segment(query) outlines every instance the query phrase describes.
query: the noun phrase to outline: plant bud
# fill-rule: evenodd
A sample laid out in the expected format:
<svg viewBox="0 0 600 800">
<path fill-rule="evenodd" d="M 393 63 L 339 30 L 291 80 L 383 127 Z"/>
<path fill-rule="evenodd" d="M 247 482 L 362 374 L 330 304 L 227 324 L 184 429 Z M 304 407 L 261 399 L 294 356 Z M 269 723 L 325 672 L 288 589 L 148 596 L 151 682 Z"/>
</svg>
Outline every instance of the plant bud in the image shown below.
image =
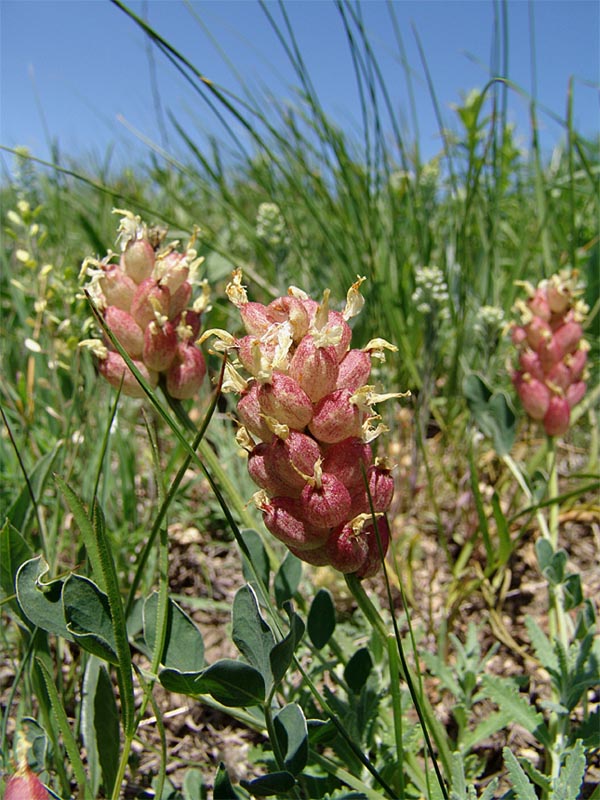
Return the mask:
<svg viewBox="0 0 600 800">
<path fill-rule="evenodd" d="M 269 452 L 267 458 L 271 473 L 278 476 L 284 483 L 291 487 L 302 489 L 306 483 L 307 477 L 313 475 L 315 465 L 320 457 L 320 450 L 316 441 L 309 436 L 295 430 L 290 430 L 286 438 L 275 438 L 269 447 Z"/>
<path fill-rule="evenodd" d="M 561 360 L 567 355 L 574 353 L 583 335 L 583 331 L 580 324 L 574 321 L 570 321 L 559 327 L 548 341 L 543 344 L 539 351 L 541 360 L 544 367 L 548 369 L 554 364 Z"/>
<path fill-rule="evenodd" d="M 287 482 L 285 482 L 273 467 L 273 460 L 271 456 L 271 446 L 276 440 L 270 443 L 260 442 L 253 448 L 248 457 L 248 471 L 250 476 L 254 482 L 271 496 L 281 496 L 299 498 L 304 482 L 301 486 L 294 488 Z"/>
<path fill-rule="evenodd" d="M 178 345 L 177 333 L 175 328 L 171 322 L 167 321 L 164 325 L 160 326 L 155 320 L 146 327 L 144 334 L 143 359 L 149 368 L 159 372 L 167 370 L 171 365 L 175 357 Z"/>
<path fill-rule="evenodd" d="M 148 278 L 140 283 L 136 290 L 131 302 L 131 314 L 137 323 L 144 329 L 156 318 L 156 312 L 168 318 L 170 299 L 170 293 L 168 288 L 162 286 L 152 278 Z"/>
<path fill-rule="evenodd" d="M 354 392 L 367 383 L 371 370 L 371 355 L 367 352 L 356 349 L 348 351 L 340 363 L 336 387 L 339 389 L 344 388 Z"/>
<path fill-rule="evenodd" d="M 309 550 L 322 546 L 329 536 L 329 528 L 318 528 L 306 523 L 301 517 L 301 512 L 298 501 L 292 498 L 284 497 L 275 497 L 271 499 L 264 498 L 259 506 L 263 513 L 263 519 L 268 530 L 278 539 L 289 547 L 293 547 L 299 550 Z"/>
<path fill-rule="evenodd" d="M 335 529 L 331 534 L 326 542 L 325 549 L 330 565 L 344 574 L 357 572 L 366 562 L 369 552 L 367 537 L 359 533 L 357 534 L 351 524 L 346 524 Z"/>
<path fill-rule="evenodd" d="M 548 408 L 543 418 L 543 425 L 546 432 L 549 436 L 559 436 L 564 434 L 568 429 L 570 421 L 570 407 L 566 398 L 554 394 L 550 399 Z"/>
<path fill-rule="evenodd" d="M 362 579 L 372 577 L 379 571 L 383 554 L 383 558 L 387 552 L 389 544 L 390 535 L 389 524 L 384 516 L 376 518 L 377 527 L 376 531 L 372 518 L 365 523 L 363 530 L 363 534 L 366 538 L 367 542 L 367 556 L 361 567 L 357 571 L 357 577 Z M 376 535 L 379 534 L 379 543 Z"/>
<path fill-rule="evenodd" d="M 539 380 L 543 381 L 545 377 L 539 356 L 537 353 L 530 349 L 526 349 L 520 354 L 519 363 L 523 372 L 527 372 L 533 377 Z"/>
<path fill-rule="evenodd" d="M 194 396 L 200 388 L 206 373 L 206 364 L 201 352 L 195 345 L 182 341 L 177 347 L 174 360 L 166 375 L 166 389 L 171 396 L 176 399 L 185 400 Z"/>
<path fill-rule="evenodd" d="M 201 326 L 201 314 L 191 309 L 186 309 L 174 317 L 173 322 L 180 338 L 184 340 L 196 340 L 200 334 Z"/>
<path fill-rule="evenodd" d="M 534 317 L 530 323 L 525 326 L 526 338 L 529 345 L 532 349 L 537 351 L 545 343 L 551 339 L 552 331 L 550 325 L 544 320 L 538 317 Z"/>
<path fill-rule="evenodd" d="M 158 260 L 160 267 L 158 273 L 160 277 L 160 283 L 168 288 L 173 296 L 188 279 L 189 275 L 189 268 L 186 255 L 172 250 Z"/>
<path fill-rule="evenodd" d="M 551 317 L 551 311 L 546 294 L 545 290 L 538 288 L 530 299 L 527 304 L 532 313 L 536 316 L 548 322 Z"/>
<path fill-rule="evenodd" d="M 323 398 L 317 403 L 309 426 L 309 430 L 317 440 L 329 444 L 334 444 L 350 437 L 361 437 L 363 416 L 357 406 L 351 402 L 352 392 L 346 389 L 338 389 Z"/>
<path fill-rule="evenodd" d="M 107 306 L 114 306 L 118 308 L 129 312 L 133 298 L 137 290 L 137 286 L 135 282 L 119 268 L 114 265 L 109 265 L 99 280 L 99 285 L 102 291 Z"/>
<path fill-rule="evenodd" d="M 515 387 L 518 393 L 525 411 L 534 419 L 539 420 L 543 419 L 548 409 L 550 401 L 550 391 L 545 384 L 527 374 L 523 375 L 519 373 L 514 378 Z"/>
<path fill-rule="evenodd" d="M 286 375 L 274 372 L 271 377 L 271 381 L 260 385 L 258 391 L 258 398 L 261 410 L 264 415 L 275 418 L 278 422 L 296 430 L 303 430 L 311 420 L 313 408 L 310 400 L 297 381 Z"/>
<path fill-rule="evenodd" d="M 292 338 L 295 343 L 299 343 L 308 332 L 309 326 L 309 315 L 302 301 L 295 297 L 289 295 L 280 297 L 271 302 L 266 308 L 266 313 L 270 320 L 275 323 L 289 322 L 292 330 Z"/>
<path fill-rule="evenodd" d="M 155 262 L 155 253 L 149 242 L 145 239 L 136 239 L 128 244 L 125 250 L 122 254 L 120 264 L 124 272 L 137 284 L 150 277 L 153 271 Z"/>
<path fill-rule="evenodd" d="M 552 385 L 552 386 L 564 391 L 571 384 L 571 373 L 569 367 L 562 361 L 558 361 L 550 370 L 545 377 L 546 382 L 548 386 Z"/>
<path fill-rule="evenodd" d="M 329 327 L 335 326 L 335 327 L 339 326 L 341 330 L 341 335 L 339 343 L 335 346 L 338 362 L 342 360 L 349 348 L 352 335 L 352 332 L 342 313 L 337 311 L 329 311 L 328 322 Z"/>
<path fill-rule="evenodd" d="M 140 327 L 129 313 L 115 306 L 108 306 L 104 312 L 104 320 L 109 328 L 132 359 L 140 359 L 142 355 L 144 340 L 144 333 Z"/>
<path fill-rule="evenodd" d="M 318 402 L 321 398 L 330 393 L 336 388 L 336 382 L 338 375 L 338 362 L 335 347 L 331 346 L 317 347 L 312 336 L 306 335 L 296 349 L 289 366 L 289 375 L 297 381 L 313 403 Z"/>
<path fill-rule="evenodd" d="M 333 475 L 322 473 L 317 481 L 307 483 L 302 491 L 299 503 L 303 517 L 308 523 L 318 527 L 324 527 L 329 528 L 334 527 L 346 521 L 349 517 L 352 501 L 350 494 L 344 485 Z"/>
<path fill-rule="evenodd" d="M 237 415 L 242 424 L 252 434 L 265 442 L 271 441 L 274 437 L 274 435 L 266 423 L 260 407 L 258 396 L 258 384 L 252 383 L 243 393 L 237 405 Z"/>
<path fill-rule="evenodd" d="M 579 381 L 571 384 L 566 391 L 566 398 L 570 408 L 572 408 L 582 400 L 585 394 L 586 389 L 586 385 L 584 381 Z"/>
<path fill-rule="evenodd" d="M 266 333 L 272 322 L 268 314 L 267 307 L 260 303 L 249 301 L 239 306 L 241 318 L 247 333 L 256 337 L 260 337 Z"/>
<path fill-rule="evenodd" d="M 329 558 L 326 546 L 322 545 L 320 547 L 308 550 L 300 550 L 294 547 L 289 547 L 290 552 L 298 558 L 309 564 L 316 566 L 324 566 L 329 565 Z"/>
<path fill-rule="evenodd" d="M 370 445 L 355 437 L 350 437 L 330 446 L 325 453 L 322 465 L 323 472 L 335 475 L 346 487 L 352 494 L 364 487 L 364 477 L 372 461 L 372 451 Z"/>
<path fill-rule="evenodd" d="M 578 381 L 582 376 L 587 362 L 587 348 L 581 346 L 573 353 L 566 357 L 566 362 L 569 368 L 572 382 Z"/>
<path fill-rule="evenodd" d="M 144 391 L 120 354 L 114 351 L 109 351 L 105 358 L 99 360 L 98 364 L 98 368 L 100 372 L 113 387 L 118 388 L 122 385 L 122 391 L 125 395 L 138 398 L 146 396 Z M 153 388 L 158 384 L 158 376 L 156 372 L 149 370 L 143 362 L 134 360 L 134 364 L 148 384 Z"/>
<path fill-rule="evenodd" d="M 185 280 L 175 291 L 169 290 L 171 293 L 168 314 L 169 318 L 173 319 L 183 312 L 185 308 L 189 305 L 192 295 L 192 287 L 190 283 Z"/>
</svg>

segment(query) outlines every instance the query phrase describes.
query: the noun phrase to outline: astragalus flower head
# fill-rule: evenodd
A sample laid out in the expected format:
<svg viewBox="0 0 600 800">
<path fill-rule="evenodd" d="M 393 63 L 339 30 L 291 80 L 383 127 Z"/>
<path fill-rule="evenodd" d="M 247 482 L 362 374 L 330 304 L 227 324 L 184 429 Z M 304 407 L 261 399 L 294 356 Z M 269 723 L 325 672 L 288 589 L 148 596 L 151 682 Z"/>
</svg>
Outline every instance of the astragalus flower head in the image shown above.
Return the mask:
<svg viewBox="0 0 600 800">
<path fill-rule="evenodd" d="M 586 389 L 585 370 L 589 346 L 583 338 L 582 323 L 588 311 L 587 307 L 579 298 L 581 291 L 577 286 L 577 274 L 565 270 L 541 282 L 535 287 L 528 283 L 521 283 L 529 295 L 526 301 L 518 300 L 515 309 L 520 319 L 512 327 L 512 340 L 519 352 L 518 364 L 511 377 L 524 409 L 532 419 L 541 421 L 546 433 L 551 436 L 563 435 L 569 429 L 571 409 L 583 398 Z"/>
<path fill-rule="evenodd" d="M 175 399 L 189 399 L 198 392 L 206 373 L 205 361 L 195 342 L 199 334 L 201 315 L 208 305 L 208 286 L 203 282 L 201 296 L 192 302 L 193 286 L 197 269 L 202 262 L 193 246 L 193 239 L 185 250 L 180 251 L 178 241 L 164 245 L 165 231 L 148 228 L 140 218 L 127 211 L 115 209 L 115 213 L 122 214 L 117 240 L 121 254 L 110 253 L 100 261 L 89 257 L 84 262 L 81 273 L 89 276 L 87 290 L 108 327 L 149 385 L 155 387 L 160 381 L 165 391 Z M 85 340 L 82 344 L 91 348 L 97 358 L 99 372 L 115 387 L 121 386 L 124 394 L 141 397 L 144 393 L 122 355 L 112 345 L 107 336 L 101 339 Z"/>
<path fill-rule="evenodd" d="M 371 443 L 385 428 L 373 406 L 400 394 L 380 394 L 368 383 L 372 357 L 383 358 L 384 351 L 397 349 L 383 339 L 374 339 L 362 350 L 350 348 L 352 334 L 348 321 L 360 312 L 365 301 L 360 293 L 361 277 L 350 288 L 343 311 L 330 309 L 328 289 L 319 303 L 295 287 L 267 305 L 249 301 L 242 280 L 242 271 L 236 270 L 226 290 L 229 298 L 239 310 L 246 334 L 236 338 L 220 330 L 207 331 L 200 341 L 216 336 L 214 347 L 230 354 L 225 387 L 239 394 L 237 413 L 240 425 L 237 440 L 248 453 L 248 472 L 260 489 L 254 498 L 269 531 L 299 557 L 311 564 L 330 565 L 343 572 L 353 572 L 362 578 L 376 574 L 389 544 L 389 531 L 385 516 L 392 500 L 393 484 L 388 464 L 373 459 Z"/>
</svg>

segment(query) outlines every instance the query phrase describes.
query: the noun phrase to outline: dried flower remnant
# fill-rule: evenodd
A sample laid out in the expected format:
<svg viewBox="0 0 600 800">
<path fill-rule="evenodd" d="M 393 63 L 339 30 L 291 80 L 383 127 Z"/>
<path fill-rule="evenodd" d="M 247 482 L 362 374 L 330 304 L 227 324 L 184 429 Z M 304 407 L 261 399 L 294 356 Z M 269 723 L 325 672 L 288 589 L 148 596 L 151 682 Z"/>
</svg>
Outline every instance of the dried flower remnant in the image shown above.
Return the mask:
<svg viewBox="0 0 600 800">
<path fill-rule="evenodd" d="M 511 377 L 524 409 L 531 418 L 542 422 L 545 432 L 550 436 L 562 436 L 569 428 L 572 409 L 585 395 L 585 369 L 589 347 L 583 336 L 582 323 L 588 311 L 587 307 L 579 298 L 581 291 L 577 285 L 577 274 L 564 270 L 534 287 L 528 283 L 522 283 L 528 294 L 528 300 L 518 300 L 514 307 L 521 319 L 512 326 L 512 340 L 519 352 L 518 364 Z"/>
<path fill-rule="evenodd" d="M 201 296 L 191 303 L 196 272 L 202 261 L 193 247 L 193 240 L 182 253 L 178 248 L 178 241 L 164 246 L 166 231 L 148 228 L 142 220 L 130 212 L 114 209 L 122 215 L 118 237 L 120 257 L 111 252 L 101 261 L 90 258 L 85 260 L 82 269 L 90 278 L 87 289 L 106 324 L 148 384 L 153 388 L 160 382 L 168 394 L 179 400 L 189 399 L 197 393 L 205 377 L 206 367 L 203 355 L 194 342 L 199 335 L 201 316 L 208 305 L 208 287 L 203 281 Z M 98 361 L 99 372 L 114 387 L 122 386 L 123 393 L 135 397 L 144 397 L 144 392 L 122 355 L 114 349 L 109 340 L 89 339 L 80 343 L 91 349 Z"/>
<path fill-rule="evenodd" d="M 300 558 L 311 564 L 330 565 L 343 572 L 354 572 L 362 579 L 376 574 L 389 545 L 389 529 L 384 515 L 392 501 L 393 483 L 388 464 L 373 459 L 371 443 L 384 429 L 373 406 L 401 394 L 379 394 L 368 383 L 372 357 L 383 358 L 385 350 L 397 350 L 384 339 L 374 339 L 362 350 L 350 348 L 352 334 L 348 321 L 360 312 L 365 301 L 359 291 L 363 278 L 359 278 L 348 291 L 345 309 L 341 312 L 329 308 L 329 290 L 325 291 L 320 303 L 293 286 L 286 295 L 267 305 L 249 301 L 242 280 L 242 271 L 236 270 L 226 292 L 240 313 L 246 334 L 236 339 L 222 330 L 207 331 L 200 340 L 215 336 L 214 348 L 231 354 L 224 388 L 238 394 L 238 442 L 248 453 L 249 474 L 260 489 L 253 498 L 269 531 Z"/>
</svg>

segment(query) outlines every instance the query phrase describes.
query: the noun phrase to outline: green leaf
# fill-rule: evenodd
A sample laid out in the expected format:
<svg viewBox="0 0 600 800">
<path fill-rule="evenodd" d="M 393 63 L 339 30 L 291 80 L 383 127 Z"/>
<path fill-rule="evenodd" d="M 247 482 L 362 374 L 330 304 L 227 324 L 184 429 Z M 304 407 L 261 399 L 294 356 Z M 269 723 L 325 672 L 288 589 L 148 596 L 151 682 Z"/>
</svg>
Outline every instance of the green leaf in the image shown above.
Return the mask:
<svg viewBox="0 0 600 800">
<path fill-rule="evenodd" d="M 308 736 L 306 720 L 302 709 L 294 702 L 283 707 L 274 717 L 274 728 L 284 760 L 284 765 L 287 770 L 294 775 L 299 774 L 306 766 L 308 755 Z"/>
<path fill-rule="evenodd" d="M 564 599 L 564 605 L 565 611 L 569 611 L 579 606 L 583 601 L 583 593 L 581 583 L 581 576 L 577 573 L 572 573 L 567 575 L 564 581 L 563 595 Z"/>
<path fill-rule="evenodd" d="M 553 800 L 570 800 L 579 797 L 581 787 L 586 767 L 586 760 L 585 751 L 581 740 L 577 740 L 572 749 L 568 752 L 557 777 L 554 782 L 553 791 Z"/>
<path fill-rule="evenodd" d="M 255 796 L 262 797 L 266 796 L 279 795 L 288 792 L 294 787 L 296 782 L 294 777 L 290 772 L 282 771 L 265 775 L 250 781 L 244 780 L 240 781 L 241 786 Z"/>
<path fill-rule="evenodd" d="M 33 552 L 18 530 L 7 520 L 0 531 L 0 590 L 3 597 L 11 597 L 16 594 L 16 577 L 19 567 L 26 561 L 32 558 Z M 15 612 L 22 613 L 16 598 L 12 598 L 8 603 Z"/>
<path fill-rule="evenodd" d="M 344 678 L 350 688 L 355 694 L 359 694 L 365 684 L 372 669 L 373 663 L 369 652 L 367 648 L 361 648 L 352 655 L 345 668 L 344 673 Z"/>
<path fill-rule="evenodd" d="M 540 662 L 547 671 L 555 676 L 558 675 L 559 666 L 557 656 L 554 648 L 546 635 L 535 620 L 528 614 L 525 618 L 525 624 L 529 634 L 530 639 L 537 657 Z"/>
<path fill-rule="evenodd" d="M 176 670 L 180 672 L 200 672 L 204 667 L 204 644 L 202 636 L 194 622 L 180 607 L 176 602 L 169 598 L 167 616 L 167 628 L 163 653 L 160 662 L 167 668 Z M 144 605 L 143 615 L 144 623 L 144 637 L 149 650 L 153 651 L 156 638 L 156 629 L 158 605 L 158 593 L 154 592 L 147 599 Z"/>
<path fill-rule="evenodd" d="M 288 551 L 274 579 L 274 592 L 277 605 L 280 609 L 286 601 L 291 600 L 298 590 L 298 586 L 302 575 L 302 561 Z"/>
<path fill-rule="evenodd" d="M 242 662 L 228 659 L 223 659 L 208 667 L 196 681 L 196 693 L 209 693 L 219 702 L 229 707 L 243 707 L 262 704 L 265 698 L 265 682 L 261 673 L 254 668 Z"/>
<path fill-rule="evenodd" d="M 92 656 L 88 661 L 83 682 L 81 709 L 81 730 L 85 747 L 91 786 L 95 797 L 102 779 L 105 796 L 111 796 L 118 771 L 120 745 L 119 716 L 111 681 L 104 666 L 98 658 Z"/>
<path fill-rule="evenodd" d="M 213 796 L 213 800 L 237 800 L 240 796 L 238 792 L 236 792 L 230 780 L 224 763 L 221 762 L 217 770 L 214 783 Z"/>
<path fill-rule="evenodd" d="M 537 738 L 540 743 L 547 747 L 552 747 L 552 739 L 544 722 L 542 714 L 536 711 L 525 698 L 520 696 L 511 684 L 502 678 L 486 675 L 483 678 L 484 688 L 488 697 L 499 706 L 500 710 L 510 715 L 514 723 L 522 726 Z"/>
<path fill-rule="evenodd" d="M 80 646 L 85 650 L 113 664 L 118 664 L 118 658 L 116 652 L 116 643 L 108 598 L 90 579 L 72 573 L 64 583 L 62 595 L 64 615 L 68 630 Z"/>
<path fill-rule="evenodd" d="M 234 598 L 232 616 L 233 621 L 232 638 L 237 647 L 249 664 L 257 669 L 264 678 L 268 691 L 272 685 L 273 679 L 270 661 L 270 654 L 275 642 L 271 629 L 261 614 L 256 595 L 253 588 L 248 584 L 239 589 Z"/>
<path fill-rule="evenodd" d="M 292 605 L 288 602 L 283 605 L 288 614 L 290 626 L 290 630 L 283 640 L 274 645 L 270 653 L 270 662 L 273 678 L 275 683 L 279 683 L 285 674 L 293 659 L 294 653 L 299 642 L 304 634 L 305 627 L 303 622 L 299 615 L 293 611 Z"/>
<path fill-rule="evenodd" d="M 307 619 L 307 628 L 309 636 L 314 646 L 318 649 L 322 649 L 327 643 L 331 637 L 335 629 L 336 624 L 335 613 L 335 609 L 331 593 L 326 589 L 322 588 L 316 594 L 312 602 Z"/>
<path fill-rule="evenodd" d="M 184 800 L 205 800 L 206 796 L 206 787 L 203 780 L 202 773 L 199 769 L 188 769 L 184 776 L 182 788 L 182 792 Z M 230 797 L 234 797 L 233 793 Z"/>
<path fill-rule="evenodd" d="M 509 453 L 513 445 L 515 436 L 516 420 L 507 398 L 503 392 L 493 392 L 480 375 L 472 373 L 466 376 L 463 382 L 463 392 L 471 412 L 480 430 L 493 440 L 494 448 L 499 456 L 503 456 Z"/>
<path fill-rule="evenodd" d="M 49 573 L 48 565 L 42 556 L 37 556 L 21 565 L 17 573 L 16 583 L 17 599 L 23 612 L 32 625 L 41 628 L 46 631 L 64 637 L 70 641 L 74 640 L 66 625 L 62 602 L 63 581 L 59 579 L 45 583 L 42 579 Z"/>
<path fill-rule="evenodd" d="M 29 475 L 29 483 L 35 498 L 40 498 L 58 451 L 64 446 L 63 440 L 59 440 L 49 452 L 40 457 Z M 6 513 L 8 519 L 17 530 L 25 531 L 34 510 L 30 488 L 24 483 L 23 488 Z"/>
<path fill-rule="evenodd" d="M 268 593 L 269 589 L 270 573 L 270 565 L 268 556 L 261 537 L 254 529 L 244 529 L 240 534 L 251 556 L 252 563 L 257 574 Z M 242 566 L 244 576 L 247 582 L 252 584 L 255 580 L 255 576 L 246 556 L 242 552 Z"/>
<path fill-rule="evenodd" d="M 503 747 L 503 753 L 504 761 L 511 780 L 513 789 L 518 800 L 537 800 L 537 795 L 532 784 L 514 755 L 508 747 Z"/>
<path fill-rule="evenodd" d="M 169 691 L 191 697 L 195 697 L 203 692 L 198 687 L 198 680 L 202 677 L 202 672 L 181 672 L 175 669 L 164 668 L 159 671 L 158 678 L 162 686 Z"/>
</svg>

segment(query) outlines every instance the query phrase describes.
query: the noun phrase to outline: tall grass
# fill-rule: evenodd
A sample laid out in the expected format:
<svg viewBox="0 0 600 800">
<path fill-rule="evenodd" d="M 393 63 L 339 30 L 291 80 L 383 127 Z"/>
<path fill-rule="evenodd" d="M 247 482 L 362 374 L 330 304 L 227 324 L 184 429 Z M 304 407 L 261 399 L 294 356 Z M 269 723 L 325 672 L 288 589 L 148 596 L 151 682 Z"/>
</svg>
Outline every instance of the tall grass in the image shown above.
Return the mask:
<svg viewBox="0 0 600 800">
<path fill-rule="evenodd" d="M 528 771 L 507 753 L 499 777 L 527 799 L 531 778 L 547 798 L 579 770 L 583 737 L 596 719 L 582 701 L 580 736 L 566 742 L 556 706 L 580 701 L 568 687 L 593 683 L 592 604 L 577 595 L 568 609 L 576 625 L 569 653 L 555 651 L 537 621 L 529 626 L 535 657 L 514 641 L 496 605 L 505 601 L 512 559 L 531 532 L 532 520 L 563 503 L 574 515 L 588 508 L 586 492 L 597 490 L 598 442 L 593 390 L 568 441 L 561 494 L 543 471 L 546 442 L 523 424 L 511 457 L 485 427 L 474 437 L 473 373 L 493 398 L 510 392 L 505 330 L 521 280 L 535 282 L 565 267 L 579 270 L 589 306 L 590 387 L 598 383 L 599 143 L 584 141 L 573 127 L 571 93 L 561 141 L 550 154 L 541 152 L 537 130 L 543 110 L 508 75 L 507 5 L 495 6 L 495 40 L 488 83 L 457 102 L 452 126 L 446 128 L 422 47 L 420 64 L 440 126 L 440 153 L 422 161 L 413 99 L 409 134 L 400 125 L 359 5 L 335 3 L 354 67 L 362 123 L 359 137 L 340 129 L 327 117 L 283 4 L 262 4 L 265 19 L 296 73 L 297 90 L 293 104 L 263 96 L 243 84 L 222 88 L 120 1 L 114 2 L 187 80 L 192 98 L 200 96 L 229 136 L 206 143 L 171 113 L 169 136 L 149 145 L 148 164 L 115 176 L 106 165 L 90 173 L 80 162 L 41 165 L 28 153 L 16 153 L 17 177 L 2 186 L 4 243 L 0 276 L 3 434 L 0 440 L 3 540 L 3 647 L 15 678 L 1 723 L 3 768 L 10 769 L 16 732 L 31 726 L 32 762 L 63 798 L 77 782 L 81 796 L 118 796 L 142 712 L 133 707 L 133 680 L 143 711 L 157 702 L 151 691 L 169 658 L 178 664 L 163 681 L 165 688 L 187 693 L 185 656 L 170 637 L 173 623 L 195 638 L 169 599 L 169 522 L 194 525 L 218 542 L 237 540 L 247 585 L 236 596 L 233 624 L 245 660 L 271 677 L 271 694 L 256 712 L 202 689 L 202 700 L 270 739 L 257 756 L 282 796 L 363 796 L 492 797 L 498 788 L 476 747 L 517 721 L 552 762 L 550 777 Z M 233 267 L 242 267 L 254 299 L 268 302 L 294 283 L 317 297 L 328 286 L 340 302 L 357 275 L 365 275 L 366 310 L 353 327 L 356 342 L 383 335 L 399 349 L 374 371 L 374 380 L 395 391 L 410 389 L 413 399 L 387 413 L 393 440 L 387 451 L 399 461 L 396 509 L 399 521 L 385 592 L 367 592 L 355 581 L 348 581 L 363 616 L 323 631 L 333 618 L 327 593 L 300 579 L 295 561 L 245 528 L 261 525 L 246 503 L 252 489 L 230 434 L 226 401 L 215 394 L 176 410 L 152 392 L 144 411 L 100 385 L 91 360 L 77 345 L 97 324 L 78 283 L 81 261 L 115 247 L 113 206 L 129 208 L 184 239 L 199 225 L 196 243 L 215 297 L 204 328 L 237 326 L 222 291 Z M 11 589 L 17 568 L 42 553 L 57 586 L 70 571 L 92 576 L 109 599 L 115 651 L 76 649 L 66 630 L 50 638 L 32 625 Z M 537 657 L 556 681 L 546 718 L 508 683 L 483 673 L 500 644 L 529 664 Z M 125 744 L 116 756 L 104 753 L 90 732 L 90 708 L 80 701 L 82 678 L 101 697 L 114 696 L 99 661 L 118 679 Z M 412 567 L 419 564 L 419 540 L 433 531 L 444 581 L 443 622 L 436 632 L 421 605 Z M 497 643 L 484 653 L 472 624 L 463 643 L 453 632 L 468 603 L 478 603 Z M 432 708 L 422 662 L 456 704 L 455 731 L 444 729 Z M 540 570 L 555 593 L 576 585 L 558 553 L 538 555 Z M 527 151 L 507 121 L 511 102 L 528 102 L 531 125 Z M 221 767 L 215 778 L 215 797 L 259 795 L 267 783 L 232 787 Z M 412 99 L 414 66 L 409 65 L 392 3 L 387 9 L 397 40 L 402 76 Z M 284 750 L 293 735 L 309 748 L 311 773 L 296 769 L 302 758 Z M 169 756 L 158 710 L 160 746 L 157 790 L 164 786 Z M 142 598 L 157 605 L 155 627 L 142 623 Z M 498 708 L 479 725 L 470 716 L 481 701 Z M 77 754 L 80 725 L 89 751 L 85 759 Z M 191 416 L 203 431 L 198 436 L 180 423 Z M 137 651 L 132 668 L 125 636 Z M 495 307 L 497 317 L 481 317 L 485 306 Z M 305 617 L 309 638 L 299 644 Z M 293 597 L 299 612 L 282 606 Z"/>
</svg>

